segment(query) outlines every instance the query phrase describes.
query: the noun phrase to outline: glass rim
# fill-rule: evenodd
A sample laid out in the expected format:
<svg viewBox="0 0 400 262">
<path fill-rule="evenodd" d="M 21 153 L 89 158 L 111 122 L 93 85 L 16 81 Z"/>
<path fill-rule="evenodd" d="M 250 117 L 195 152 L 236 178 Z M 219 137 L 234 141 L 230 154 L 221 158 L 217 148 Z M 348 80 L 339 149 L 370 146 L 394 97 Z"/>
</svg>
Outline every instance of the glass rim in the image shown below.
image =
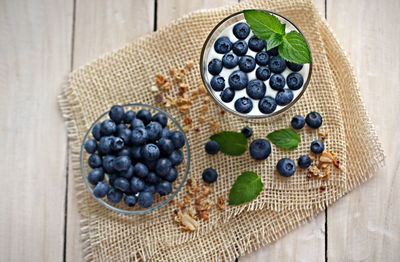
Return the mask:
<svg viewBox="0 0 400 262">
<path fill-rule="evenodd" d="M 91 133 L 94 126 L 105 116 L 109 113 L 109 110 L 103 113 L 93 122 L 88 130 L 85 134 L 81 145 L 80 156 L 80 168 L 81 176 L 85 184 L 87 190 L 97 202 L 109 209 L 116 212 L 130 215 L 137 214 L 145 214 L 158 209 L 165 205 L 175 198 L 175 196 L 179 193 L 186 182 L 188 177 L 190 165 L 190 148 L 186 134 L 181 126 L 177 120 L 173 116 L 161 109 L 151 105 L 138 103 L 130 104 L 120 105 L 123 107 L 142 107 L 155 110 L 162 113 L 166 114 L 168 118 L 172 120 L 172 121 L 178 129 L 183 134 L 185 142 L 185 146 L 187 151 L 186 155 L 187 155 L 185 171 L 182 180 L 176 188 L 167 198 L 160 202 L 155 205 L 145 209 L 137 210 L 126 210 L 118 208 L 108 203 L 101 198 L 94 197 L 93 190 L 89 184 L 87 177 L 88 172 L 84 166 L 83 160 L 84 148 L 84 144 L 87 139 Z"/>
<path fill-rule="evenodd" d="M 305 36 L 299 28 L 290 20 L 284 16 L 275 12 L 263 9 L 247 9 L 250 10 L 258 10 L 270 13 L 277 16 L 282 18 L 287 21 L 303 36 L 310 51 L 311 62 L 309 64 L 309 68 L 308 77 L 305 83 L 303 88 L 296 98 L 290 102 L 287 106 L 276 112 L 270 114 L 258 115 L 250 115 L 241 113 L 226 106 L 217 98 L 215 92 L 212 91 L 208 83 L 205 78 L 205 73 L 203 65 L 204 63 L 204 55 L 208 44 L 211 38 L 214 34 L 217 29 L 224 23 L 230 19 L 243 13 L 244 10 L 234 13 L 226 17 L 222 20 L 211 30 L 204 43 L 201 51 L 200 58 L 200 72 L 202 81 L 205 86 L 207 91 L 217 105 L 228 112 L 238 116 L 242 118 L 249 119 L 266 119 L 275 116 L 279 115 L 290 109 L 303 95 L 307 88 L 311 79 L 312 73 L 312 68 L 313 62 L 311 50 L 309 43 Z"/>
</svg>

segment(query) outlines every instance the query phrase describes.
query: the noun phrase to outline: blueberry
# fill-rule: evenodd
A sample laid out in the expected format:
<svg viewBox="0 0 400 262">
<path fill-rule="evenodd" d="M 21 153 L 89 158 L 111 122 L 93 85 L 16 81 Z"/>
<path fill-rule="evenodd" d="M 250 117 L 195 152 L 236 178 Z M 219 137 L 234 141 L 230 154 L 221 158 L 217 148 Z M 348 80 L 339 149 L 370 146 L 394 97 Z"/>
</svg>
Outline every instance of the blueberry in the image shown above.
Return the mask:
<svg viewBox="0 0 400 262">
<path fill-rule="evenodd" d="M 238 70 L 239 71 L 233 71 L 235 72 L 231 73 L 228 80 L 229 86 L 236 90 L 241 90 L 245 88 L 247 86 L 248 82 L 248 78 L 247 74 L 243 72 Z"/>
<path fill-rule="evenodd" d="M 275 90 L 280 91 L 278 90 L 283 90 L 286 83 L 285 80 L 284 76 L 280 74 L 273 74 L 270 79 L 269 82 L 270 87 Z"/>
<path fill-rule="evenodd" d="M 278 56 L 273 56 L 269 61 L 269 67 L 271 71 L 271 72 L 276 73 L 281 73 L 285 70 L 286 66 L 286 62 L 285 61 L 282 57 Z"/>
<path fill-rule="evenodd" d="M 222 59 L 223 66 L 229 69 L 231 69 L 238 65 L 239 58 L 233 53 L 228 53 L 224 55 Z"/>
<path fill-rule="evenodd" d="M 303 67 L 303 65 L 301 64 L 297 64 L 290 62 L 286 61 L 286 64 L 289 69 L 295 72 L 296 72 L 300 71 Z"/>
<path fill-rule="evenodd" d="M 270 96 L 265 96 L 259 101 L 258 105 L 259 111 L 265 114 L 269 114 L 274 112 L 277 106 L 275 99 Z"/>
<path fill-rule="evenodd" d="M 235 26 L 233 28 L 233 34 L 239 39 L 246 39 L 248 36 L 250 32 L 250 28 L 248 24 L 243 22 L 242 22 L 235 24 Z"/>
<path fill-rule="evenodd" d="M 149 110 L 145 109 L 142 109 L 137 112 L 136 117 L 137 118 L 143 121 L 143 122 L 146 126 L 151 120 L 152 118 L 152 116 Z"/>
<path fill-rule="evenodd" d="M 271 146 L 270 142 L 264 139 L 255 139 L 255 140 L 251 142 L 250 147 L 250 151 L 249 149 L 250 155 L 251 157 L 256 160 L 262 160 L 267 159 L 271 152 Z"/>
<path fill-rule="evenodd" d="M 167 158 L 161 158 L 157 160 L 156 166 L 155 170 L 157 175 L 161 176 L 159 177 L 163 177 L 165 176 L 169 173 L 172 166 L 172 162 Z"/>
<path fill-rule="evenodd" d="M 105 155 L 111 152 L 112 150 L 112 146 L 114 139 L 114 137 L 110 136 L 104 136 L 102 137 L 101 138 L 99 142 L 98 149 L 98 151 L 99 153 Z"/>
<path fill-rule="evenodd" d="M 88 163 L 91 168 L 96 168 L 101 167 L 102 163 L 102 158 L 97 154 L 94 154 L 90 155 L 88 159 Z"/>
<path fill-rule="evenodd" d="M 242 56 L 246 54 L 248 50 L 248 45 L 246 41 L 242 40 L 239 40 L 233 44 L 233 48 L 232 49 L 235 54 L 239 56 Z"/>
<path fill-rule="evenodd" d="M 110 135 L 116 132 L 116 123 L 111 120 L 106 120 L 101 123 L 101 130 L 100 130 L 102 135 Z"/>
<path fill-rule="evenodd" d="M 253 106 L 252 102 L 249 98 L 245 97 L 243 97 L 236 100 L 234 105 L 237 112 L 238 111 L 240 113 L 245 114 L 249 113 L 252 110 Z"/>
<path fill-rule="evenodd" d="M 117 137 L 119 137 L 123 140 L 125 145 L 129 144 L 131 137 L 131 130 L 124 125 L 122 124 L 121 124 L 117 126 Z"/>
<path fill-rule="evenodd" d="M 223 66 L 223 62 L 220 60 L 216 58 L 215 58 L 211 60 L 208 65 L 208 70 L 210 74 L 214 75 L 218 75 L 222 70 Z"/>
<path fill-rule="evenodd" d="M 256 66 L 256 62 L 254 58 L 252 56 L 246 55 L 241 57 L 240 58 L 238 63 L 240 70 L 242 70 L 244 72 L 250 72 L 254 70 Z"/>
<path fill-rule="evenodd" d="M 164 180 L 171 182 L 173 182 L 177 179 L 178 175 L 178 172 L 176 168 L 171 168 L 169 173 L 164 177 Z"/>
<path fill-rule="evenodd" d="M 289 88 L 293 90 L 297 90 L 301 88 L 303 84 L 304 81 L 302 75 L 298 73 L 290 73 L 287 77 L 286 81 Z"/>
<path fill-rule="evenodd" d="M 140 128 L 144 128 L 145 126 L 142 120 L 141 120 L 137 118 L 136 118 L 132 120 L 131 124 L 131 128 L 133 129 Z"/>
<path fill-rule="evenodd" d="M 123 122 L 126 124 L 130 124 L 136 116 L 136 113 L 134 111 L 130 110 L 126 111 L 123 118 Z"/>
<path fill-rule="evenodd" d="M 147 167 L 150 171 L 155 171 L 157 160 L 149 160 L 145 159 L 143 162 Z"/>
<path fill-rule="evenodd" d="M 153 185 L 146 185 L 143 191 L 144 192 L 149 192 L 153 194 L 156 192 L 156 187 Z"/>
<path fill-rule="evenodd" d="M 286 88 L 277 93 L 275 99 L 276 103 L 281 106 L 284 106 L 288 104 L 292 101 L 294 96 L 292 91 L 290 89 L 286 89 Z"/>
<path fill-rule="evenodd" d="M 123 139 L 119 137 L 115 137 L 113 140 L 113 143 L 111 145 L 111 149 L 114 151 L 118 151 L 124 148 L 124 141 Z"/>
<path fill-rule="evenodd" d="M 130 152 L 128 148 L 124 148 L 118 152 L 118 156 L 130 156 Z"/>
<path fill-rule="evenodd" d="M 267 65 L 269 60 L 269 55 L 264 51 L 260 51 L 262 52 L 257 53 L 255 57 L 255 60 L 257 64 L 261 66 L 265 66 Z"/>
<path fill-rule="evenodd" d="M 225 85 L 225 79 L 221 76 L 217 75 L 219 76 L 213 76 L 210 82 L 210 84 L 213 90 L 216 91 L 222 91 L 224 89 Z"/>
<path fill-rule="evenodd" d="M 130 156 L 132 159 L 136 160 L 140 160 L 142 159 L 141 150 L 142 147 L 138 146 L 133 146 L 129 148 Z"/>
<path fill-rule="evenodd" d="M 296 170 L 296 166 L 295 162 L 291 159 L 287 158 L 283 158 L 278 161 L 277 166 L 276 166 L 278 171 L 281 176 L 288 177 L 292 176 L 295 172 Z"/>
<path fill-rule="evenodd" d="M 262 66 L 258 67 L 256 71 L 256 75 L 257 79 L 264 81 L 269 79 L 271 74 L 271 72 L 267 66 Z"/>
<path fill-rule="evenodd" d="M 296 115 L 292 118 L 291 122 L 291 126 L 295 129 L 302 129 L 304 127 L 305 123 L 305 118 L 300 115 Z"/>
<path fill-rule="evenodd" d="M 323 120 L 320 114 L 316 112 L 311 112 L 306 116 L 305 120 L 308 126 L 312 128 L 319 128 L 322 124 Z"/>
<path fill-rule="evenodd" d="M 311 165 L 312 161 L 312 159 L 307 155 L 303 155 L 299 157 L 298 162 L 298 166 L 303 169 L 307 168 Z"/>
<path fill-rule="evenodd" d="M 104 173 L 102 169 L 100 168 L 95 168 L 91 170 L 88 175 L 88 180 L 91 184 L 95 185 L 99 182 L 104 180 Z"/>
<path fill-rule="evenodd" d="M 242 127 L 241 133 L 247 138 L 251 137 L 253 133 L 253 131 L 251 127 L 247 126 L 246 125 L 243 129 Z"/>
<path fill-rule="evenodd" d="M 157 173 L 151 172 L 149 172 L 145 179 L 146 183 L 151 184 L 155 184 L 159 183 L 160 179 L 156 174 Z"/>
<path fill-rule="evenodd" d="M 256 79 L 250 81 L 249 82 L 246 88 L 246 92 L 249 97 L 255 99 L 260 99 L 265 96 L 266 90 L 266 86 L 263 81 Z"/>
<path fill-rule="evenodd" d="M 170 194 L 172 191 L 172 186 L 170 182 L 168 181 L 163 181 L 159 183 L 156 187 L 156 191 L 162 196 Z"/>
<path fill-rule="evenodd" d="M 160 123 L 152 121 L 147 125 L 145 129 L 147 132 L 147 137 L 148 141 L 155 141 L 161 138 L 161 133 L 163 128 L 162 127 Z"/>
<path fill-rule="evenodd" d="M 249 39 L 248 44 L 249 48 L 253 51 L 257 52 L 261 51 L 266 47 L 266 43 L 265 40 L 262 40 L 256 37 L 257 36 L 253 36 Z"/>
<path fill-rule="evenodd" d="M 214 141 L 208 141 L 205 145 L 205 150 L 207 154 L 209 154 L 213 155 L 218 153 L 220 149 L 220 146 L 218 142 Z"/>
<path fill-rule="evenodd" d="M 126 195 L 124 199 L 124 202 L 127 206 L 132 207 L 137 203 L 137 197 L 133 195 Z"/>
<path fill-rule="evenodd" d="M 170 154 L 169 159 L 174 167 L 175 166 L 176 166 L 182 163 L 184 159 L 184 155 L 182 151 L 178 150 L 175 150 Z"/>
<path fill-rule="evenodd" d="M 118 178 L 118 175 L 116 174 L 110 174 L 109 177 L 109 183 L 112 187 L 114 184 L 114 180 L 115 182 L 116 178 Z"/>
<path fill-rule="evenodd" d="M 142 145 L 146 143 L 148 136 L 146 129 L 142 128 L 136 128 L 132 130 L 131 135 L 131 141 L 133 145 Z"/>
<path fill-rule="evenodd" d="M 174 151 L 175 147 L 172 141 L 173 140 L 171 140 L 167 138 L 162 138 L 158 141 L 157 146 L 159 147 L 161 154 L 168 156 Z"/>
<path fill-rule="evenodd" d="M 267 51 L 268 55 L 271 56 L 278 56 L 278 47 L 275 47 Z"/>
<path fill-rule="evenodd" d="M 225 88 L 220 94 L 221 100 L 226 103 L 227 103 L 231 102 L 234 98 L 235 94 L 235 90 L 233 88 L 229 87 Z"/>
<path fill-rule="evenodd" d="M 97 148 L 97 143 L 95 139 L 91 139 L 87 140 L 84 144 L 84 147 L 86 151 L 87 152 L 91 154 L 95 152 Z"/>
<path fill-rule="evenodd" d="M 128 170 L 131 164 L 131 160 L 130 157 L 126 156 L 119 156 L 115 158 L 114 163 L 114 169 L 119 172 Z"/>
<path fill-rule="evenodd" d="M 185 138 L 182 132 L 179 131 L 175 131 L 171 133 L 170 138 L 174 144 L 176 149 L 178 149 L 182 148 L 185 144 Z"/>
<path fill-rule="evenodd" d="M 149 171 L 147 166 L 144 164 L 140 162 L 139 162 L 134 165 L 134 175 L 138 176 L 136 177 L 144 178 L 148 175 Z"/>
<path fill-rule="evenodd" d="M 114 183 L 113 183 L 115 188 L 120 190 L 124 192 L 127 191 L 130 186 L 130 185 L 129 181 L 125 178 L 121 177 L 119 177 L 115 179 Z"/>
<path fill-rule="evenodd" d="M 160 155 L 160 151 L 157 145 L 153 144 L 146 144 L 146 145 L 142 147 L 141 152 L 142 157 L 145 159 L 150 160 L 154 160 L 158 159 Z"/>
<path fill-rule="evenodd" d="M 219 37 L 214 44 L 214 48 L 217 53 L 222 54 L 228 53 L 232 48 L 232 44 L 228 37 Z"/>
<path fill-rule="evenodd" d="M 167 128 L 163 128 L 161 135 L 161 137 L 168 138 L 170 137 L 171 133 L 169 129 Z"/>
<path fill-rule="evenodd" d="M 216 181 L 218 177 L 218 174 L 216 170 L 212 168 L 206 168 L 202 173 L 202 179 L 207 183 L 212 183 Z"/>
<path fill-rule="evenodd" d="M 114 166 L 115 156 L 109 155 L 108 155 L 103 158 L 103 162 L 102 164 L 103 168 L 106 173 L 110 174 L 114 172 L 115 172 Z"/>
<path fill-rule="evenodd" d="M 92 131 L 91 131 L 94 138 L 98 141 L 101 139 L 101 124 L 99 123 L 97 124 L 95 124 L 92 129 Z"/>
<path fill-rule="evenodd" d="M 109 185 L 105 182 L 100 182 L 94 187 L 93 192 L 94 196 L 98 198 L 102 198 L 106 196 L 109 190 Z"/>
<path fill-rule="evenodd" d="M 112 188 L 108 191 L 107 195 L 107 199 L 111 202 L 114 203 L 118 203 L 122 200 L 123 194 L 120 190 L 113 188 Z"/>
<path fill-rule="evenodd" d="M 120 172 L 120 176 L 123 177 L 127 179 L 131 179 L 134 173 L 134 166 L 131 164 L 127 170 L 125 171 Z"/>
<path fill-rule="evenodd" d="M 124 116 L 124 108 L 122 106 L 118 105 L 113 105 L 115 106 L 112 106 L 109 112 L 109 116 L 111 120 L 112 120 L 117 124 L 118 124 L 123 120 Z"/>
<path fill-rule="evenodd" d="M 134 178 L 133 176 L 130 182 L 130 188 L 134 194 L 139 192 L 143 190 L 145 186 L 145 183 L 139 178 L 134 176 Z"/>
<path fill-rule="evenodd" d="M 168 122 L 168 118 L 167 115 L 161 112 L 159 112 L 154 115 L 153 114 L 152 121 L 159 122 L 164 129 Z"/>
<path fill-rule="evenodd" d="M 153 203 L 154 202 L 153 195 L 151 192 L 141 192 L 138 197 L 138 202 L 139 206 L 143 208 L 147 208 L 151 206 Z"/>
<path fill-rule="evenodd" d="M 316 154 L 319 154 L 323 152 L 325 148 L 324 143 L 320 140 L 316 140 L 312 142 L 310 148 L 311 151 Z"/>
</svg>

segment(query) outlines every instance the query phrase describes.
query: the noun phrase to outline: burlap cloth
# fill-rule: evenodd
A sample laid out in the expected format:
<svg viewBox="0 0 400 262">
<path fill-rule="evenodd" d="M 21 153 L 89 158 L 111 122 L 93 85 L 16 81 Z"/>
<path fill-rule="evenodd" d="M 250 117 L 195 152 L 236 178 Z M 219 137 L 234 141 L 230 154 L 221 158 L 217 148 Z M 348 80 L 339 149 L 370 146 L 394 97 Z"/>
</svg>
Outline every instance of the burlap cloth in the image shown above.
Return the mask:
<svg viewBox="0 0 400 262">
<path fill-rule="evenodd" d="M 251 0 L 221 8 L 194 12 L 153 33 L 74 71 L 69 78 L 68 84 L 60 98 L 60 106 L 67 123 L 72 161 L 69 173 L 76 178 L 84 253 L 87 261 L 117 261 L 138 260 L 161 261 L 198 261 L 231 260 L 238 256 L 252 251 L 277 239 L 319 213 L 324 208 L 372 176 L 385 157 L 361 100 L 354 73 L 345 54 L 332 33 L 311 2 L 306 0 L 284 0 L 264 1 Z M 154 104 L 154 95 L 148 88 L 154 84 L 154 76 L 158 73 L 166 74 L 169 68 L 180 68 L 188 61 L 195 61 L 195 67 L 185 79 L 191 87 L 196 87 L 200 80 L 199 65 L 200 50 L 210 30 L 227 15 L 247 8 L 259 8 L 278 12 L 287 17 L 301 29 L 311 45 L 313 57 L 313 71 L 310 84 L 304 95 L 292 109 L 273 121 L 251 123 L 256 138 L 263 137 L 275 129 L 287 127 L 293 114 L 305 115 L 311 111 L 319 111 L 325 119 L 321 130 L 330 134 L 325 144 L 329 150 L 337 153 L 341 162 L 341 169 L 334 172 L 327 181 L 319 179 L 309 180 L 303 171 L 288 179 L 283 179 L 275 174 L 275 163 L 282 157 L 295 158 L 309 152 L 309 143 L 317 137 L 317 131 L 305 130 L 301 131 L 302 142 L 297 151 L 286 151 L 275 148 L 267 161 L 252 161 L 247 153 L 239 157 L 231 157 L 220 154 L 211 157 L 205 154 L 203 146 L 212 132 L 207 126 L 201 126 L 201 133 L 189 132 L 188 137 L 192 152 L 190 176 L 198 178 L 205 167 L 215 167 L 221 175 L 214 187 L 214 197 L 227 195 L 232 184 L 241 171 L 251 170 L 260 174 L 266 188 L 257 199 L 248 204 L 237 207 L 229 207 L 222 211 L 212 210 L 209 221 L 201 223 L 200 230 L 192 233 L 182 232 L 172 222 L 173 205 L 168 205 L 150 214 L 131 216 L 115 213 L 99 205 L 86 190 L 80 177 L 79 152 L 83 135 L 96 118 L 114 104 L 143 103 Z M 217 117 L 222 126 L 222 130 L 239 130 L 248 123 L 230 114 L 220 115 L 220 108 L 212 103 L 208 115 Z M 198 110 L 201 104 L 195 103 L 190 115 L 194 120 L 200 115 Z M 180 120 L 182 116 L 174 109 L 169 109 L 170 113 Z M 322 184 L 327 187 L 325 191 L 318 190 Z M 181 192 L 176 199 L 183 198 Z"/>
</svg>

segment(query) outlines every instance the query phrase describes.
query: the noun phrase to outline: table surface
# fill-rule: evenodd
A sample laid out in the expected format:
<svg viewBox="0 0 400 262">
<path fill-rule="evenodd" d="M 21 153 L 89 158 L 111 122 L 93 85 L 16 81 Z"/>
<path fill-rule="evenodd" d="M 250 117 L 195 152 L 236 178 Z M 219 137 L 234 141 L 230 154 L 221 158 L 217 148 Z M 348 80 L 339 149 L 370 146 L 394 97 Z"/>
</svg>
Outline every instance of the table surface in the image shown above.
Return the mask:
<svg viewBox="0 0 400 262">
<path fill-rule="evenodd" d="M 0 136 L 2 143 L 0 150 L 0 171 L 1 175 L 0 206 L 0 261 L 83 261 L 79 233 L 79 219 L 73 182 L 67 171 L 69 160 L 66 130 L 56 100 L 68 73 L 102 54 L 148 33 L 193 10 L 215 7 L 234 3 L 239 0 L 112 0 L 87 1 L 83 0 L 0 0 Z M 326 18 L 349 55 L 359 80 L 361 92 L 368 112 L 375 126 L 386 154 L 386 166 L 378 171 L 375 177 L 343 198 L 312 221 L 270 245 L 238 259 L 240 262 L 249 261 L 400 261 L 400 210 L 398 202 L 400 198 L 400 138 L 400 14 L 400 0 L 314 0 L 318 9 Z"/>
</svg>

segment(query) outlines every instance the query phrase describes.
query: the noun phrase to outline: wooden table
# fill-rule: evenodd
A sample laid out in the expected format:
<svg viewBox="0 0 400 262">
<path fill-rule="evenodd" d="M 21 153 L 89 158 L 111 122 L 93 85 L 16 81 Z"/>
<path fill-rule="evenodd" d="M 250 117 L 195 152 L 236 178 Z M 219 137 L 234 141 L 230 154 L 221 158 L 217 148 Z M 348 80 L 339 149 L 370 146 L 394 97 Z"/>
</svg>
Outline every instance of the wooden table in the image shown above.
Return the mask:
<svg viewBox="0 0 400 262">
<path fill-rule="evenodd" d="M 0 261 L 82 261 L 82 256 L 79 235 L 79 219 L 72 177 L 67 174 L 69 159 L 66 132 L 56 99 L 69 72 L 103 54 L 156 29 L 193 10 L 234 3 L 238 0 L 93 0 L 0 0 L 0 136 L 1 140 L 0 155 Z M 400 261 L 400 210 L 398 201 L 400 197 L 400 85 L 400 0 L 315 0 L 315 4 L 328 21 L 349 54 L 359 79 L 361 92 L 368 111 L 375 125 L 386 154 L 386 166 L 379 171 L 375 177 L 339 201 L 311 222 L 271 245 L 239 259 L 239 261 L 382 261 Z"/>
</svg>

